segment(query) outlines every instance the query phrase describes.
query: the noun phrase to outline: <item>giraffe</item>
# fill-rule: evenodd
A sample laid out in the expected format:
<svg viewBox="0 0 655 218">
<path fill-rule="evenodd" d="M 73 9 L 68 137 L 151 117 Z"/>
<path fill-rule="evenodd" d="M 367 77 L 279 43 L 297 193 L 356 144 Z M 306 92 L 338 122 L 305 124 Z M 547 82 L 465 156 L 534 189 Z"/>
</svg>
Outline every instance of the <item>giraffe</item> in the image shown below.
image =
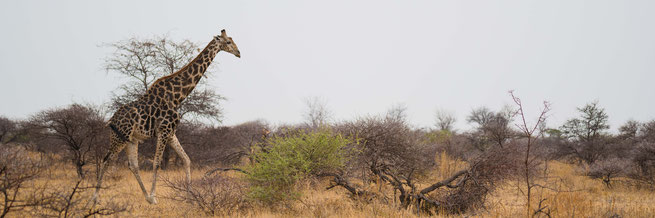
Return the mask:
<svg viewBox="0 0 655 218">
<path fill-rule="evenodd" d="M 204 49 L 192 61 L 175 73 L 160 78 L 150 85 L 145 94 L 138 99 L 119 108 L 109 120 L 108 125 L 111 129 L 110 134 L 110 149 L 101 164 L 98 174 L 96 188 L 92 200 L 96 202 L 102 182 L 103 176 L 110 162 L 114 160 L 122 149 L 126 148 L 126 154 L 128 158 L 128 166 L 135 177 L 148 203 L 153 204 L 157 203 L 155 194 L 157 173 L 165 146 L 169 146 L 182 158 L 186 172 L 186 181 L 191 182 L 190 167 L 191 162 L 175 135 L 176 127 L 180 120 L 180 116 L 177 111 L 180 105 L 195 87 L 219 51 L 225 51 L 240 58 L 240 52 L 231 37 L 227 36 L 226 31 L 222 30 L 220 35 L 214 37 Z M 157 144 L 153 162 L 153 180 L 149 195 L 139 175 L 138 158 L 138 144 L 151 137 L 156 137 Z"/>
</svg>

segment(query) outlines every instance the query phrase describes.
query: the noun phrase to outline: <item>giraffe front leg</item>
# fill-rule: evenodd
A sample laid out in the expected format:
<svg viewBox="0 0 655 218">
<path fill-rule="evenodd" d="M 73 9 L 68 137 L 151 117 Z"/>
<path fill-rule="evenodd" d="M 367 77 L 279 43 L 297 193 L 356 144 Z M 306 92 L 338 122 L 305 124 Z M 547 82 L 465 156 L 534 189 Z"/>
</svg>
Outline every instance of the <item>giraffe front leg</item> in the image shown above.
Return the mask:
<svg viewBox="0 0 655 218">
<path fill-rule="evenodd" d="M 150 194 L 146 199 L 149 203 L 153 204 L 157 204 L 156 197 L 156 184 L 158 176 L 158 170 L 160 166 L 163 154 L 164 149 L 168 142 L 169 137 L 168 134 L 160 134 L 157 139 L 157 143 L 155 155 L 153 159 L 153 177 L 151 190 Z"/>
</svg>

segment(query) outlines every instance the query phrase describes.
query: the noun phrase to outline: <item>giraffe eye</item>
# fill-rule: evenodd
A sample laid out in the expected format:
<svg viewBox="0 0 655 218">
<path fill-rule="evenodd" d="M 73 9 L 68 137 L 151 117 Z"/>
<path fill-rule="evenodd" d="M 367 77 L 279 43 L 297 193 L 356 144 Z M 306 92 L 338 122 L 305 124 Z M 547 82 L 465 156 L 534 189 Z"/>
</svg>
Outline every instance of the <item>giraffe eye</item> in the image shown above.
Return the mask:
<svg viewBox="0 0 655 218">
<path fill-rule="evenodd" d="M 231 41 L 228 41 L 227 44 L 231 44 Z"/>
</svg>

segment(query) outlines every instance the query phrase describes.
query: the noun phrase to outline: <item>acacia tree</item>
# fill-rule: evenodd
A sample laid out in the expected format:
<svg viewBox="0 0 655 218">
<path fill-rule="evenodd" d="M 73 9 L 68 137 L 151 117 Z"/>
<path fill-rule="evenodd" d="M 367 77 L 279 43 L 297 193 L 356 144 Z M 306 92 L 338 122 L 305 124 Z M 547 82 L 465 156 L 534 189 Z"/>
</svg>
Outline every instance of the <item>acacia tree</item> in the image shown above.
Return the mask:
<svg viewBox="0 0 655 218">
<path fill-rule="evenodd" d="M 467 118 L 468 122 L 477 125 L 476 129 L 471 134 L 471 138 L 473 139 L 475 147 L 482 151 L 486 150 L 491 145 L 496 145 L 500 147 L 503 147 L 506 141 L 516 134 L 515 133 L 510 126 L 510 124 L 516 112 L 508 106 L 507 106 L 500 111 L 494 112 L 484 106 L 473 110 Z"/>
<path fill-rule="evenodd" d="M 597 101 L 584 105 L 586 106 L 576 109 L 581 113 L 579 118 L 568 119 L 560 128 L 563 134 L 563 136 L 569 140 L 565 145 L 565 152 L 575 157 L 576 159 L 584 161 L 589 164 L 593 163 L 604 155 L 606 150 L 606 132 L 609 128 L 608 121 L 608 116 L 603 108 L 600 107 Z"/>
<path fill-rule="evenodd" d="M 41 129 L 40 134 L 42 137 L 54 139 L 54 142 L 64 147 L 69 153 L 71 162 L 76 166 L 78 176 L 82 178 L 86 175 L 83 168 L 91 161 L 99 162 L 102 151 L 101 150 L 107 141 L 103 137 L 107 136 L 106 131 L 104 118 L 101 112 L 92 106 L 86 106 L 78 104 L 73 104 L 65 108 L 45 110 L 32 117 L 30 121 L 34 127 Z"/>
<path fill-rule="evenodd" d="M 113 48 L 114 52 L 105 59 L 104 68 L 109 72 L 115 73 L 128 79 L 127 83 L 121 85 L 113 94 L 111 108 L 115 110 L 121 106 L 136 100 L 146 93 L 147 88 L 156 80 L 161 77 L 176 72 L 192 60 L 199 51 L 198 45 L 188 40 L 177 41 L 170 39 L 167 35 L 146 39 L 132 38 L 108 44 L 106 46 Z M 183 120 L 191 120 L 204 119 L 216 122 L 221 122 L 222 116 L 222 110 L 220 106 L 220 101 L 226 99 L 210 88 L 206 79 L 201 81 L 179 107 L 179 113 Z M 167 169 L 170 153 L 170 149 L 166 147 L 163 156 L 161 169 Z M 206 77 L 212 73 L 211 67 L 204 75 Z"/>
</svg>

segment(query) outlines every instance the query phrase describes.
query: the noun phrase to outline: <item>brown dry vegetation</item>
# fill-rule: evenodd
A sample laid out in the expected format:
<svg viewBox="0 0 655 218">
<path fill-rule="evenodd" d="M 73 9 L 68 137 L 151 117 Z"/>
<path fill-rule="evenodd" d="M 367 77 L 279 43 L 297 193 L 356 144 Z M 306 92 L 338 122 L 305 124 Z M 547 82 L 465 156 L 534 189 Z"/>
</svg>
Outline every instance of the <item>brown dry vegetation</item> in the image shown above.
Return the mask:
<svg viewBox="0 0 655 218">
<path fill-rule="evenodd" d="M 103 156 L 104 142 L 87 143 L 83 146 L 88 152 L 81 161 L 89 164 L 79 165 L 70 142 L 52 137 L 52 127 L 38 125 L 47 122 L 37 119 L 17 122 L 6 119 L 0 145 L 0 217 L 38 216 L 71 217 L 102 216 L 153 217 L 205 217 L 209 216 L 254 217 L 409 217 L 425 216 L 506 217 L 652 217 L 655 213 L 655 158 L 655 121 L 640 123 L 631 120 L 615 135 L 606 132 L 606 115 L 592 103 L 589 114 L 599 118 L 598 125 L 583 125 L 574 119 L 562 128 L 545 130 L 537 124 L 531 130 L 535 135 L 520 132 L 526 124 L 515 129 L 508 125 L 512 117 L 498 118 L 501 114 L 486 110 L 479 113 L 491 119 L 479 119 L 478 128 L 462 133 L 446 130 L 429 130 L 412 128 L 407 122 L 403 108 L 394 108 L 384 116 L 373 116 L 332 124 L 319 120 L 301 125 L 272 128 L 263 121 L 250 122 L 235 126 L 214 127 L 196 123 L 186 123 L 177 130 L 181 140 L 194 162 L 191 183 L 186 183 L 177 157 L 171 160 L 171 168 L 159 173 L 158 194 L 159 204 L 151 205 L 146 202 L 125 160 L 117 160 L 108 173 L 97 205 L 91 206 L 90 202 L 98 161 Z M 149 166 L 149 147 L 145 143 L 140 151 L 142 166 Z M 147 167 L 140 169 L 145 183 L 151 184 L 152 174 Z M 97 132 L 74 134 L 64 133 L 71 138 L 87 138 Z M 83 116 L 74 116 L 65 120 L 88 120 Z M 497 132 L 504 132 L 503 140 L 497 140 Z M 80 107 L 68 107 L 60 110 L 76 110 Z M 103 122 L 91 122 L 92 126 L 100 126 Z M 70 122 L 76 126 L 87 122 Z"/>
<path fill-rule="evenodd" d="M 534 193 L 535 199 L 547 199 L 541 204 L 548 207 L 551 217 L 610 217 L 617 214 L 623 217 L 652 217 L 655 213 L 655 191 L 642 190 L 620 183 L 611 189 L 607 188 L 601 180 L 592 179 L 581 174 L 576 166 L 558 161 L 549 161 L 547 171 L 548 181 L 541 180 L 542 184 L 549 184 L 550 188 L 535 188 Z M 283 208 L 274 208 L 263 206 L 255 206 L 230 212 L 232 217 L 392 217 L 418 217 L 413 209 L 401 209 L 398 202 L 387 204 L 377 201 L 367 202 L 350 198 L 345 189 L 324 190 L 329 184 L 328 179 L 323 180 L 308 180 L 299 184 L 303 197 Z M 209 216 L 197 208 L 166 198 L 173 195 L 171 189 L 159 182 L 159 204 L 155 205 L 148 204 L 144 199 L 133 176 L 126 166 L 117 166 L 110 174 L 107 184 L 108 188 L 102 192 L 100 204 L 110 202 L 127 206 L 127 210 L 118 216 L 139 217 L 204 217 Z M 520 217 L 525 215 L 525 196 L 517 185 L 517 181 L 510 181 L 503 184 L 488 197 L 484 207 L 457 216 L 492 217 Z M 35 185 L 55 186 L 74 183 L 78 180 L 75 168 L 69 164 L 57 164 L 48 170 L 48 175 L 34 181 Z M 438 166 L 428 172 L 424 181 L 439 181 L 466 167 L 466 163 L 453 158 L 442 152 L 435 157 Z M 390 197 L 395 194 L 390 186 L 371 183 L 363 186 L 367 190 L 378 191 Z M 184 177 L 183 170 L 173 169 L 162 172 L 162 177 L 173 179 Z M 10 217 L 33 216 L 40 215 L 39 211 L 27 209 L 10 215 Z M 207 170 L 198 168 L 192 172 L 194 178 L 201 178 Z M 242 175 L 235 172 L 224 172 L 223 175 L 235 178 Z M 152 177 L 151 172 L 145 171 L 143 177 L 148 183 Z M 88 197 L 89 192 L 80 197 Z M 361 181 L 355 181 L 362 186 Z"/>
</svg>

